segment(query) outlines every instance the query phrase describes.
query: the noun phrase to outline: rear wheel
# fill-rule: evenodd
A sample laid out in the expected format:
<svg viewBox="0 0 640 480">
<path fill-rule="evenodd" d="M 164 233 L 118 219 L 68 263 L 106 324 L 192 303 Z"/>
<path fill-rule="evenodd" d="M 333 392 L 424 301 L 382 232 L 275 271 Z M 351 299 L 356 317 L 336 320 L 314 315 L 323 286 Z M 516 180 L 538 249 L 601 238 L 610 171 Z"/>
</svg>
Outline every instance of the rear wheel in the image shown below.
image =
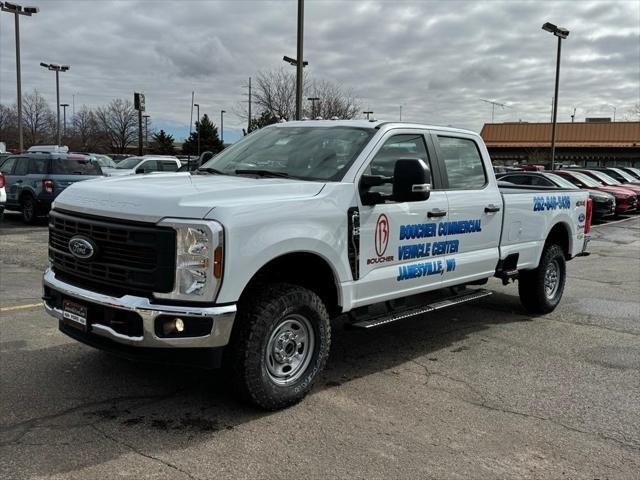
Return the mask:
<svg viewBox="0 0 640 480">
<path fill-rule="evenodd" d="M 274 410 L 286 407 L 300 401 L 311 389 L 316 379 L 325 366 L 330 346 L 330 326 L 328 313 L 322 301 L 314 292 L 299 286 L 280 283 L 261 287 L 240 305 L 231 342 L 227 366 L 236 391 L 243 399 L 268 410 Z"/>
<path fill-rule="evenodd" d="M 37 207 L 36 202 L 33 196 L 29 194 L 23 196 L 21 203 L 21 208 L 23 221 L 28 224 L 34 224 L 37 220 Z"/>
<path fill-rule="evenodd" d="M 521 302 L 526 309 L 534 313 L 548 313 L 554 310 L 562 298 L 566 279 L 566 263 L 564 253 L 561 247 L 555 244 L 545 246 L 538 268 L 532 270 L 520 271 L 518 281 L 518 289 Z"/>
</svg>

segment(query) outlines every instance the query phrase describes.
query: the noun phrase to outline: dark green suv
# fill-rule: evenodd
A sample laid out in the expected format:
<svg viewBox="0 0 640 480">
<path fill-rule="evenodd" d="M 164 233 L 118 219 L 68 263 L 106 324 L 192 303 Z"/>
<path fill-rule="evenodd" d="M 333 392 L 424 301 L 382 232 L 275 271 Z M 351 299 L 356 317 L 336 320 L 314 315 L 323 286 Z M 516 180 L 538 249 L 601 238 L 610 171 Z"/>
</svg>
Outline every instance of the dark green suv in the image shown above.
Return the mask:
<svg viewBox="0 0 640 480">
<path fill-rule="evenodd" d="M 58 194 L 73 183 L 104 175 L 98 163 L 83 155 L 60 153 L 26 153 L 6 158 L 0 165 L 0 170 L 4 173 L 7 199 L 6 204 L 6 210 L 21 211 L 25 223 L 34 223 L 39 216 L 47 214 L 51 208 L 51 204 Z"/>
</svg>

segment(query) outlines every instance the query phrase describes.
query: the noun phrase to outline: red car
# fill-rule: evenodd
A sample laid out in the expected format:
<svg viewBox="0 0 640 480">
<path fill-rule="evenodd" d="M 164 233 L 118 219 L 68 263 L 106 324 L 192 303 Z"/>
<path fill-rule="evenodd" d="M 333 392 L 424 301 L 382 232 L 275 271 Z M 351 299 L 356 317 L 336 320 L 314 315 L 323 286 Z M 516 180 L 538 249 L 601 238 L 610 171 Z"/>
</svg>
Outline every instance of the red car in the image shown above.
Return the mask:
<svg viewBox="0 0 640 480">
<path fill-rule="evenodd" d="M 580 171 L 588 175 L 607 186 L 612 186 L 621 187 L 630 190 L 634 191 L 640 198 L 640 185 L 628 183 L 623 184 L 606 173 L 598 170 L 584 169 L 585 170 L 580 169 Z"/>
<path fill-rule="evenodd" d="M 554 170 L 555 174 L 561 176 L 580 188 L 597 190 L 606 192 L 614 195 L 616 202 L 616 214 L 620 214 L 636 210 L 638 206 L 638 194 L 624 186 L 608 186 L 588 175 L 585 172 L 573 169 Z"/>
</svg>

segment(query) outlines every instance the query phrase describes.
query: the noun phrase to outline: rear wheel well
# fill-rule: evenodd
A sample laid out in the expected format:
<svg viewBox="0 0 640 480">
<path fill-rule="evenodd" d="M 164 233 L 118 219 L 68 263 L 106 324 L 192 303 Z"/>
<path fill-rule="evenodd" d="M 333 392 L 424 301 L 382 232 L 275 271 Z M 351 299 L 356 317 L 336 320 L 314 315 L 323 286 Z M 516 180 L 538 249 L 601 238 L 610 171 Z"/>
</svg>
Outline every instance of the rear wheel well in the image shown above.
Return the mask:
<svg viewBox="0 0 640 480">
<path fill-rule="evenodd" d="M 240 299 L 240 303 L 247 294 L 259 286 L 271 283 L 286 283 L 298 285 L 315 292 L 322 300 L 330 316 L 340 314 L 340 307 L 338 303 L 338 285 L 332 269 L 324 259 L 315 254 L 304 252 L 298 252 L 288 254 L 275 258 L 262 267 L 252 278 L 243 291 Z"/>
<path fill-rule="evenodd" d="M 558 223 L 553 226 L 546 239 L 545 246 L 555 244 L 559 246 L 562 250 L 566 259 L 570 259 L 570 231 L 568 227 L 565 223 Z"/>
</svg>

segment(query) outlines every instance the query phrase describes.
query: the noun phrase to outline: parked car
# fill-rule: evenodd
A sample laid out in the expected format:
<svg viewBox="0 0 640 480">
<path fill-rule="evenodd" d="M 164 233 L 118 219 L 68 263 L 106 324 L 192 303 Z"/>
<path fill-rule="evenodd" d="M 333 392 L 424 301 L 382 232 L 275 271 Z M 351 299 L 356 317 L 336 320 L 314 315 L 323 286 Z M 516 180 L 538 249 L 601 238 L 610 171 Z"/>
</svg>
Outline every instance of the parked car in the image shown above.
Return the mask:
<svg viewBox="0 0 640 480">
<path fill-rule="evenodd" d="M 616 215 L 618 215 L 634 211 L 636 210 L 638 203 L 638 197 L 634 191 L 626 189 L 621 186 L 607 186 L 590 176 L 582 172 L 571 169 L 554 171 L 555 174 L 564 178 L 579 187 L 585 189 L 596 190 L 612 194 L 615 198 L 616 202 Z"/>
<path fill-rule="evenodd" d="M 79 183 L 57 198 L 51 215 L 49 243 L 51 266 L 44 275 L 44 309 L 58 320 L 59 330 L 80 342 L 129 356 L 160 355 L 207 360 L 212 367 L 225 359 L 234 389 L 242 398 L 271 411 L 299 402 L 318 380 L 329 356 L 332 318 L 344 315 L 354 328 L 368 329 L 489 296 L 489 290 L 464 288 L 498 276 L 506 283 L 516 278 L 523 307 L 539 314 L 552 312 L 560 302 L 567 278 L 566 261 L 587 253 L 592 207 L 586 191 L 554 190 L 512 185 L 498 187 L 484 142 L 477 133 L 451 128 L 402 123 L 336 120 L 280 123 L 262 128 L 229 147 L 194 172 L 135 176 Z"/>
<path fill-rule="evenodd" d="M 576 185 L 563 177 L 550 172 L 514 172 L 497 175 L 497 179 L 501 181 L 505 181 L 519 185 L 526 185 L 543 187 L 562 188 L 575 190 L 583 188 Z M 588 188 L 584 188 L 588 193 L 593 202 L 593 216 L 597 219 L 601 219 L 615 214 L 616 200 L 612 194 Z"/>
<path fill-rule="evenodd" d="M 5 177 L 1 170 L 0 173 L 0 220 L 2 220 L 3 219 L 6 201 L 6 200 Z"/>
<path fill-rule="evenodd" d="M 23 219 L 26 223 L 34 223 L 38 216 L 48 213 L 55 198 L 69 186 L 77 182 L 103 175 L 99 165 L 85 156 L 62 153 L 27 153 L 10 157 L 3 163 L 1 169 L 5 177 L 7 195 L 6 210 L 12 210 L 21 211 Z"/>
<path fill-rule="evenodd" d="M 114 162 L 112 158 L 107 155 L 102 154 L 79 152 L 71 152 L 75 154 L 85 155 L 99 164 L 102 169 L 104 174 L 106 169 L 116 168 L 117 166 L 116 162 Z"/>
<path fill-rule="evenodd" d="M 115 168 L 109 168 L 105 169 L 105 173 L 109 176 L 119 176 L 157 172 L 176 172 L 182 165 L 178 158 L 170 156 L 144 155 L 146 156 L 136 156 L 127 158 L 118 163 Z"/>
<path fill-rule="evenodd" d="M 523 169 L 519 167 L 505 166 L 498 165 L 494 165 L 493 168 L 494 172 L 496 175 L 515 171 L 523 171 Z"/>
<path fill-rule="evenodd" d="M 619 168 L 614 167 L 610 167 L 602 168 L 595 167 L 589 169 L 602 172 L 608 175 L 624 185 L 629 183 L 637 185 L 640 185 L 640 180 L 638 180 L 630 174 Z"/>
<path fill-rule="evenodd" d="M 610 186 L 617 186 L 622 187 L 626 189 L 631 190 L 638 196 L 638 200 L 640 200 L 640 185 L 629 183 L 624 184 L 614 178 L 607 173 L 603 171 L 593 169 L 584 169 L 576 170 L 582 172 L 586 174 L 599 181 L 605 185 Z"/>
<path fill-rule="evenodd" d="M 633 167 L 618 167 L 630 174 L 639 181 L 640 181 L 640 169 Z"/>
</svg>

